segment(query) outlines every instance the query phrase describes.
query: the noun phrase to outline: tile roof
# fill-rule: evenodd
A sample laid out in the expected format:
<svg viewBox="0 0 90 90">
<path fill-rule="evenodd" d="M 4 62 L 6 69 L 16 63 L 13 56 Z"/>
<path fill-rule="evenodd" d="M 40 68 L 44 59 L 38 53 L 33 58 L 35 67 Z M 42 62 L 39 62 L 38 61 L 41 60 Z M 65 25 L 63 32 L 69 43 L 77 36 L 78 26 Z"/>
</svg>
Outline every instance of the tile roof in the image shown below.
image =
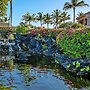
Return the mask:
<svg viewBox="0 0 90 90">
<path fill-rule="evenodd" d="M 76 18 L 77 20 L 83 17 L 88 14 L 90 14 L 90 11 L 84 14 L 79 17 Z"/>
</svg>

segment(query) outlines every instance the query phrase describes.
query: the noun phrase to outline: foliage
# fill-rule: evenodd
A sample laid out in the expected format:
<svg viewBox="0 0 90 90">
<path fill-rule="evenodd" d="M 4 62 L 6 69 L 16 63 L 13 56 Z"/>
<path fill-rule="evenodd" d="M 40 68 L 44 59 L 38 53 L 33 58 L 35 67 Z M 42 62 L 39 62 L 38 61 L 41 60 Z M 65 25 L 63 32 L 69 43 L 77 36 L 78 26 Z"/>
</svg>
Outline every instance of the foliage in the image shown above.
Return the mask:
<svg viewBox="0 0 90 90">
<path fill-rule="evenodd" d="M 0 86 L 0 90 L 10 90 L 12 88 L 6 88 L 5 85 L 1 84 Z"/>
<path fill-rule="evenodd" d="M 84 15 L 84 13 L 83 12 L 79 12 L 77 15 L 77 17 L 80 17 Z"/>
<path fill-rule="evenodd" d="M 0 0 L 0 17 L 2 17 L 6 15 L 7 8 L 8 2 L 11 0 Z"/>
<path fill-rule="evenodd" d="M 43 12 L 39 12 L 40 13 L 37 13 L 36 19 L 38 22 L 39 20 L 42 28 L 43 22 L 43 15 L 44 17 Z"/>
<path fill-rule="evenodd" d="M 11 33 L 8 37 L 8 39 L 13 40 L 14 40 L 14 35 L 12 34 Z"/>
<path fill-rule="evenodd" d="M 65 21 L 70 19 L 70 14 L 69 16 L 67 11 L 66 13 L 65 11 L 61 13 L 61 18 L 62 22 L 66 22 Z"/>
<path fill-rule="evenodd" d="M 49 13 L 48 13 L 44 15 L 44 23 L 47 24 L 47 28 L 49 28 L 49 24 L 51 23 L 51 17 Z"/>
<path fill-rule="evenodd" d="M 47 35 L 54 36 L 56 37 L 60 32 L 64 30 L 65 29 L 50 29 L 40 28 L 42 29 L 38 28 L 40 29 L 30 29 L 29 33 L 30 32 L 32 34 L 39 34 L 43 36 L 49 36 Z"/>
<path fill-rule="evenodd" d="M 73 9 L 73 22 L 75 22 L 75 13 L 76 7 L 77 7 L 90 6 L 87 4 L 82 0 L 81 1 L 79 0 L 71 0 L 71 2 L 66 2 L 64 5 L 64 10 Z"/>
<path fill-rule="evenodd" d="M 84 28 L 85 26 L 79 23 L 72 23 L 71 29 L 72 28 Z"/>
<path fill-rule="evenodd" d="M 8 31 L 6 30 L 0 30 L 0 39 L 3 38 L 7 38 L 7 35 Z"/>
<path fill-rule="evenodd" d="M 28 26 L 27 25 L 23 25 L 21 26 L 20 24 L 18 27 L 17 25 L 16 32 L 17 33 L 26 34 L 28 30 Z"/>
<path fill-rule="evenodd" d="M 28 11 L 26 14 L 22 16 L 22 20 L 26 22 L 25 23 L 26 25 L 30 25 L 30 21 L 31 22 L 35 20 L 35 15 L 33 14 L 32 16 Z"/>
<path fill-rule="evenodd" d="M 61 19 L 60 20 L 61 15 L 61 11 L 57 9 L 55 10 L 53 10 L 51 17 L 52 15 L 52 23 L 57 30 L 59 23 L 60 25 Z"/>
<path fill-rule="evenodd" d="M 65 23 L 61 23 L 59 27 L 60 28 L 71 28 L 72 22 L 65 22 L 67 23 L 63 22 Z"/>
<path fill-rule="evenodd" d="M 65 22 L 65 21 L 70 19 L 70 15 L 68 15 L 68 13 L 64 11 L 62 12 L 58 9 L 54 10 L 53 11 L 50 15 L 50 13 L 43 14 L 43 12 L 39 12 L 36 14 L 31 15 L 28 11 L 25 15 L 22 16 L 22 20 L 25 22 L 20 22 L 20 25 L 29 25 L 30 27 L 31 23 L 32 22 L 36 22 L 34 23 L 40 22 L 40 24 L 41 28 L 44 24 L 47 24 L 47 28 L 49 28 L 49 24 L 52 24 L 54 27 L 55 28 L 57 29 L 59 27 L 60 23 Z"/>
<path fill-rule="evenodd" d="M 57 29 L 62 22 L 66 22 L 65 21 L 70 19 L 70 15 L 68 15 L 68 13 L 64 11 L 64 12 L 59 11 L 61 10 L 55 9 L 57 10 L 53 10 L 51 17 L 52 22 L 50 23 L 53 24 L 56 29 Z"/>
<path fill-rule="evenodd" d="M 61 23 L 59 27 L 60 28 L 81 28 L 86 27 L 84 25 L 77 23 L 69 22 L 65 22 L 67 23 Z"/>
<path fill-rule="evenodd" d="M 69 29 L 62 32 L 58 35 L 57 39 L 57 43 L 61 46 L 61 50 L 63 50 L 63 53 L 75 58 L 81 57 L 82 58 L 90 58 L 90 28 L 76 29 L 72 29 L 74 28 L 70 29 Z"/>
</svg>

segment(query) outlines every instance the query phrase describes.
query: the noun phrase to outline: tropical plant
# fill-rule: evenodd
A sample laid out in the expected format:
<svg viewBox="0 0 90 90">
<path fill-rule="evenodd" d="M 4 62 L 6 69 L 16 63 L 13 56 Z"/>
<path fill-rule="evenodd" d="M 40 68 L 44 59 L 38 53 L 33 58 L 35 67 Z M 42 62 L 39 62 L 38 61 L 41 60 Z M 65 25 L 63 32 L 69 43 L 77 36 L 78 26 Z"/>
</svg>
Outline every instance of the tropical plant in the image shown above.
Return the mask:
<svg viewBox="0 0 90 90">
<path fill-rule="evenodd" d="M 3 18 L 6 14 L 8 2 L 11 0 L 0 0 L 0 18 Z"/>
<path fill-rule="evenodd" d="M 6 14 L 5 16 L 4 16 L 1 18 L 0 19 L 1 22 L 8 22 L 8 18 Z"/>
<path fill-rule="evenodd" d="M 45 19 L 43 19 L 45 24 L 47 24 L 47 28 L 49 28 L 49 24 L 51 23 L 51 17 L 49 13 L 45 14 L 43 18 Z"/>
<path fill-rule="evenodd" d="M 78 29 L 72 29 L 74 28 L 70 29 L 64 31 L 59 34 L 57 38 L 57 42 L 60 46 L 62 51 L 63 51 L 63 53 L 68 55 L 74 58 L 89 58 L 90 56 L 90 39 L 89 41 L 90 35 L 90 28 L 86 29 L 88 28 Z"/>
<path fill-rule="evenodd" d="M 43 22 L 43 12 L 39 12 L 39 14 L 38 12 L 36 18 L 38 22 L 39 20 L 42 28 Z"/>
<path fill-rule="evenodd" d="M 73 22 L 75 22 L 75 13 L 76 7 L 77 7 L 90 6 L 87 4 L 82 0 L 81 1 L 79 0 L 71 0 L 71 2 L 67 2 L 64 4 L 64 8 L 62 9 L 66 10 L 74 8 L 73 9 Z"/>
<path fill-rule="evenodd" d="M 51 17 L 52 15 L 52 23 L 55 27 L 57 29 L 59 24 L 61 23 L 61 11 L 57 9 L 53 11 Z"/>
<path fill-rule="evenodd" d="M 70 15 L 68 15 L 68 13 L 64 11 L 64 12 L 61 13 L 61 18 L 64 23 L 65 21 L 70 19 Z"/>
<path fill-rule="evenodd" d="M 28 30 L 28 26 L 26 25 L 20 25 L 16 27 L 16 33 L 25 34 L 26 34 Z"/>
<path fill-rule="evenodd" d="M 25 26 L 25 23 L 24 22 L 20 22 L 19 25 L 21 26 Z"/>
<path fill-rule="evenodd" d="M 22 16 L 22 21 L 26 22 L 24 23 L 30 26 L 30 23 L 35 20 L 35 14 L 31 15 L 30 14 L 28 11 L 26 14 Z"/>
<path fill-rule="evenodd" d="M 79 12 L 77 15 L 77 17 L 79 17 L 85 14 L 83 12 Z"/>
<path fill-rule="evenodd" d="M 61 23 L 59 27 L 60 28 L 69 28 L 67 29 L 72 28 L 84 28 L 85 26 L 79 23 L 67 22 L 63 22 L 65 23 Z"/>
</svg>

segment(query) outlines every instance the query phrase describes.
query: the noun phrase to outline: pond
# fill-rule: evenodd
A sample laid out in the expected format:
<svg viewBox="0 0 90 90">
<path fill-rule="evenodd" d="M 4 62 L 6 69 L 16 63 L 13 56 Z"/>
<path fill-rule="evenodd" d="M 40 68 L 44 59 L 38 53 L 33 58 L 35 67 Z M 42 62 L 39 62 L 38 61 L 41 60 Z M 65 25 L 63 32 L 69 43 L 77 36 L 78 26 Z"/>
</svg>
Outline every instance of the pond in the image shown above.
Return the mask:
<svg viewBox="0 0 90 90">
<path fill-rule="evenodd" d="M 15 56 L 10 54 L 6 55 L 0 55 L 0 90 L 90 90 L 90 82 L 89 78 L 83 77 L 85 78 L 80 77 L 76 77 L 67 72 L 58 64 L 54 58 L 41 55 L 34 55 L 34 54 L 29 57 L 29 61 L 28 62 L 18 61 L 15 60 Z"/>
</svg>

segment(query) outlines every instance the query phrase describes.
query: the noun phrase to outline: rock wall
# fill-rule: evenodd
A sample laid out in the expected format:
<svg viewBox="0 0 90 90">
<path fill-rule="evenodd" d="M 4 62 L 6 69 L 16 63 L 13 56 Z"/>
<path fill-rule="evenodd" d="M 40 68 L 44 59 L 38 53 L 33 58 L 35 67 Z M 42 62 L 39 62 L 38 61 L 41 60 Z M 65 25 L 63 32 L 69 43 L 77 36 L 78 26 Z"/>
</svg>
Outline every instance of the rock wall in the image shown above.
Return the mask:
<svg viewBox="0 0 90 90">
<path fill-rule="evenodd" d="M 12 46 L 12 49 L 9 50 L 12 50 L 14 53 L 17 52 L 19 53 L 15 56 L 17 59 L 18 60 L 28 61 L 28 56 L 29 58 L 31 53 L 36 54 L 50 56 L 54 58 L 55 58 L 55 62 L 58 64 L 59 64 L 68 71 L 76 75 L 88 75 L 90 72 L 90 59 L 83 58 L 79 58 L 73 59 L 68 56 L 69 55 L 65 55 L 61 52 L 63 51 L 60 51 L 60 46 L 58 46 L 56 42 L 56 38 L 53 36 L 44 36 L 46 35 L 41 36 L 40 34 L 36 34 L 32 35 L 32 34 L 25 35 L 15 34 L 15 38 L 14 43 L 10 44 L 7 45 L 9 49 L 9 47 L 11 48 Z M 5 48 L 5 49 L 7 48 L 3 47 L 1 48 Z M 24 52 L 28 52 L 27 54 Z M 9 41 L 10 43 L 10 40 Z"/>
</svg>

